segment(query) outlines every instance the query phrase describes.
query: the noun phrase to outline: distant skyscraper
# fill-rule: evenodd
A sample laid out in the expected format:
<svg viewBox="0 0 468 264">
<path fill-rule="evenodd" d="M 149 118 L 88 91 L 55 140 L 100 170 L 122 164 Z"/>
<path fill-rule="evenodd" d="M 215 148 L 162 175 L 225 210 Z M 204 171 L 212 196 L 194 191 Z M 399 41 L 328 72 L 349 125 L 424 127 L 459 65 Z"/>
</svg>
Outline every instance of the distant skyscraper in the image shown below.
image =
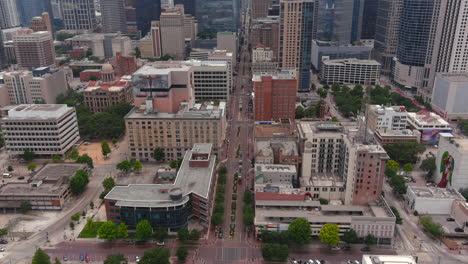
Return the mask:
<svg viewBox="0 0 468 264">
<path fill-rule="evenodd" d="M 26 27 L 29 26 L 30 21 L 34 17 L 40 16 L 44 12 L 48 12 L 52 19 L 52 10 L 51 1 L 49 0 L 17 0 L 17 6 L 19 14 L 20 14 L 21 24 Z"/>
<path fill-rule="evenodd" d="M 20 25 L 20 19 L 17 7 L 16 0 L 0 0 L 0 28 L 4 29 L 7 28 L 15 27 Z"/>
<path fill-rule="evenodd" d="M 360 40 L 361 32 L 363 17 L 364 4 L 364 0 L 353 0 L 353 10 L 352 17 L 351 38 L 351 43 L 353 43 Z"/>
<path fill-rule="evenodd" d="M 13 34 L 13 40 L 17 61 L 19 66 L 24 68 L 33 69 L 39 67 L 44 67 L 54 65 L 55 53 L 52 36 L 49 32 L 34 32 L 30 29 L 25 30 L 21 30 L 17 31 Z"/>
<path fill-rule="evenodd" d="M 271 7 L 274 0 L 252 0 L 252 19 L 255 19 L 263 17 L 267 17 L 268 13 L 268 9 Z"/>
<path fill-rule="evenodd" d="M 281 19 L 280 23 L 279 54 L 279 58 L 278 62 L 281 69 L 297 69 L 299 72 L 298 91 L 308 91 L 310 84 L 311 58 L 311 51 L 312 39 L 315 38 L 317 30 L 317 20 L 318 2 L 314 0 L 280 0 L 280 15 Z"/>
<path fill-rule="evenodd" d="M 141 36 L 145 36 L 150 30 L 151 26 L 151 21 L 156 21 L 160 20 L 161 10 L 161 0 L 134 0 L 134 4 L 136 20 L 137 28 L 141 32 Z"/>
<path fill-rule="evenodd" d="M 399 29 L 402 6 L 403 6 L 403 0 L 379 0 L 376 23 L 375 36 L 374 49 L 372 53 L 373 58 L 381 63 L 382 67 L 382 74 L 390 75 L 392 71 L 394 63 L 393 59 L 396 55 L 398 40 Z"/>
<path fill-rule="evenodd" d="M 172 11 L 170 12 L 163 12 L 160 17 L 160 26 L 161 34 L 162 50 L 164 55 L 167 54 L 171 55 L 174 59 L 179 60 L 183 60 L 185 57 L 184 17 L 184 14 L 178 11 Z"/>
<path fill-rule="evenodd" d="M 64 25 L 65 29 L 70 30 L 92 30 L 96 28 L 97 24 L 95 15 L 94 0 L 60 0 L 60 4 Z"/>
<path fill-rule="evenodd" d="M 100 0 L 101 8 L 101 12 L 102 16 L 103 28 L 104 32 L 109 33 L 114 33 L 119 32 L 126 33 L 127 29 L 125 11 L 125 0 Z"/>
<path fill-rule="evenodd" d="M 362 24 L 361 35 L 360 39 L 374 39 L 375 35 L 376 22 L 377 18 L 377 12 L 379 1 L 380 0 L 364 0 L 364 6 Z"/>
<path fill-rule="evenodd" d="M 184 12 L 185 14 L 189 14 L 195 17 L 196 15 L 196 0 L 174 0 L 174 3 L 175 5 L 180 4 L 184 5 Z"/>
<path fill-rule="evenodd" d="M 1 29 L 0 30 L 0 69 L 2 69 L 6 66 L 7 62 L 7 61 L 4 49 L 3 37 L 3 33 Z"/>
</svg>

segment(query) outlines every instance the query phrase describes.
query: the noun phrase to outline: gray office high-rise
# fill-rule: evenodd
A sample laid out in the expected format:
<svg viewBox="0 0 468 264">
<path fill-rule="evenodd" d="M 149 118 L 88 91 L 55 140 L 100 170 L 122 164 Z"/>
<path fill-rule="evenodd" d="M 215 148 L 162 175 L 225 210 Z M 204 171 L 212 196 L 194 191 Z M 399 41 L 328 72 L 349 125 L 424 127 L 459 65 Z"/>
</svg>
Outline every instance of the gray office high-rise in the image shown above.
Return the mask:
<svg viewBox="0 0 468 264">
<path fill-rule="evenodd" d="M 64 29 L 71 30 L 94 30 L 97 26 L 96 18 L 95 13 L 94 0 L 60 0 L 60 7 L 62 14 L 64 26 Z"/>
<path fill-rule="evenodd" d="M 51 18 L 52 16 L 53 18 L 53 14 L 50 0 L 17 0 L 17 5 L 18 11 L 20 15 L 20 21 L 22 26 L 27 27 L 28 27 L 33 17 L 40 16 L 44 12 L 48 12 Z"/>
<path fill-rule="evenodd" d="M 374 39 L 375 35 L 376 22 L 377 18 L 377 12 L 379 0 L 364 0 L 364 4 L 362 24 L 361 31 L 361 39 Z"/>
<path fill-rule="evenodd" d="M 7 62 L 5 54 L 3 39 L 3 33 L 1 29 L 0 30 L 0 70 L 4 68 L 7 64 Z"/>
<path fill-rule="evenodd" d="M 195 17 L 196 17 L 196 0 L 174 0 L 174 3 L 175 5 L 180 4 L 184 5 L 184 12 L 185 14 L 189 14 Z"/>
<path fill-rule="evenodd" d="M 19 13 L 17 7 L 16 0 L 0 0 L 0 29 L 4 29 L 9 28 L 16 27 L 20 25 L 20 18 Z"/>
<path fill-rule="evenodd" d="M 114 33 L 119 32 L 126 33 L 127 31 L 126 19 L 125 8 L 125 0 L 100 0 L 101 10 L 102 17 L 103 31 L 107 33 Z"/>
<path fill-rule="evenodd" d="M 151 21 L 159 21 L 161 13 L 161 0 L 134 0 L 134 4 L 136 19 L 137 29 L 141 32 L 141 36 L 145 36 L 150 30 L 151 26 Z"/>
</svg>

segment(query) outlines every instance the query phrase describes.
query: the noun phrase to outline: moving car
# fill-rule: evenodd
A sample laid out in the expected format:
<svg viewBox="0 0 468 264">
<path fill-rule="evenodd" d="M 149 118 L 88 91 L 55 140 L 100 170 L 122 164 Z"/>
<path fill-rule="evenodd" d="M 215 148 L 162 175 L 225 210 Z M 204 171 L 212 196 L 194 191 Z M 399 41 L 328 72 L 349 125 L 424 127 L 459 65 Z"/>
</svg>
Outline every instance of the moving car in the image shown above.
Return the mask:
<svg viewBox="0 0 468 264">
<path fill-rule="evenodd" d="M 165 242 L 163 241 L 158 241 L 157 244 L 159 246 L 164 246 L 165 244 Z"/>
<path fill-rule="evenodd" d="M 464 230 L 465 229 L 461 228 L 458 227 L 453 230 L 456 232 L 464 232 Z"/>
<path fill-rule="evenodd" d="M 221 239 L 223 238 L 223 234 L 220 230 L 220 232 L 218 232 L 218 238 Z"/>
<path fill-rule="evenodd" d="M 455 220 L 456 219 L 450 217 L 445 220 L 449 222 L 454 222 Z"/>
<path fill-rule="evenodd" d="M 367 252 L 371 250 L 370 249 L 369 247 L 364 247 L 360 249 L 362 250 L 361 251 Z"/>
</svg>

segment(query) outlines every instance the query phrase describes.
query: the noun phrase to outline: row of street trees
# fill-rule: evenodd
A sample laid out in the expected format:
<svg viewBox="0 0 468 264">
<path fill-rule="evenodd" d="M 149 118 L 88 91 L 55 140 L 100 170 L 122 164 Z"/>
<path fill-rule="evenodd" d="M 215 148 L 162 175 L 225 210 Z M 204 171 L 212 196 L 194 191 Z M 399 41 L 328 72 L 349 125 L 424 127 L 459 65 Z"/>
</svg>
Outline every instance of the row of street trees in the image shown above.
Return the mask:
<svg viewBox="0 0 468 264">
<path fill-rule="evenodd" d="M 227 179 L 227 171 L 226 167 L 221 167 L 218 171 L 218 182 L 215 197 L 215 205 L 212 216 L 211 217 L 211 221 L 212 225 L 217 226 L 221 224 L 223 220 L 224 209 L 225 191 L 225 186 Z"/>
</svg>

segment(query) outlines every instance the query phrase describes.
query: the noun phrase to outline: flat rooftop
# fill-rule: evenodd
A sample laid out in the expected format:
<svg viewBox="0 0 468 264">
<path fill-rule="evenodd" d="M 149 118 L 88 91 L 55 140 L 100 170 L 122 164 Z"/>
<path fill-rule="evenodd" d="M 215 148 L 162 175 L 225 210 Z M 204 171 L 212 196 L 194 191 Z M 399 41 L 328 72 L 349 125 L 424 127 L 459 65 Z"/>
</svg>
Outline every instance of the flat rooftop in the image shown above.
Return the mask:
<svg viewBox="0 0 468 264">
<path fill-rule="evenodd" d="M 415 264 L 417 263 L 414 258 L 413 256 L 405 255 L 363 255 L 362 259 L 362 263 L 365 264 Z"/>
<path fill-rule="evenodd" d="M 126 87 L 130 85 L 130 81 L 124 80 L 120 80 L 110 84 L 98 81 L 89 81 L 88 86 L 85 90 L 86 92 L 90 92 L 99 89 L 104 89 L 108 90 L 112 92 L 116 92 L 120 91 Z"/>
<path fill-rule="evenodd" d="M 191 66 L 184 65 L 179 62 L 151 62 L 153 63 L 148 63 L 143 66 L 140 68 L 134 73 L 131 75 L 145 75 L 143 76 L 152 75 L 167 75 L 171 73 L 172 72 L 186 72 L 191 70 Z"/>
<path fill-rule="evenodd" d="M 178 119 L 182 120 L 191 119 L 207 119 L 218 120 L 222 118 L 225 114 L 226 102 L 220 102 L 217 106 L 213 104 L 195 104 L 193 108 L 187 109 L 183 109 L 176 113 L 154 112 L 148 112 L 142 111 L 138 108 L 132 109 L 125 117 L 125 119 Z"/>
<path fill-rule="evenodd" d="M 372 111 L 380 115 L 383 115 L 387 112 L 391 113 L 389 112 L 395 113 L 397 112 L 406 113 L 406 107 L 404 106 L 392 106 L 374 105 L 370 105 L 369 108 Z"/>
<path fill-rule="evenodd" d="M 59 164 L 48 164 L 31 178 L 31 180 L 39 180 L 56 181 L 61 178 L 64 177 L 69 177 L 71 178 L 78 170 L 87 168 L 86 167 L 86 166 L 82 164 L 68 164 L 63 163 Z"/>
<path fill-rule="evenodd" d="M 394 136 L 403 137 L 414 137 L 418 136 L 416 132 L 409 129 L 399 130 L 395 130 L 387 129 L 389 130 L 382 129 L 378 129 L 374 132 L 377 134 L 378 134 L 383 137 L 396 137 Z"/>
<path fill-rule="evenodd" d="M 462 200 L 463 202 L 465 199 L 460 193 L 453 189 L 448 188 L 426 187 L 412 186 L 408 186 L 408 187 L 417 197 L 426 198 L 450 199 Z"/>
<path fill-rule="evenodd" d="M 261 81 L 261 77 L 266 76 L 271 76 L 273 80 L 296 80 L 297 77 L 296 72 L 295 70 L 279 70 L 279 71 L 272 73 L 266 73 L 254 74 L 252 78 L 252 81 L 256 82 L 260 82 Z"/>
<path fill-rule="evenodd" d="M 295 133 L 294 128 L 290 123 L 285 121 L 285 123 L 276 123 L 276 122 L 269 124 L 255 124 L 254 129 L 254 134 L 255 138 L 264 138 L 285 137 L 295 137 Z"/>
<path fill-rule="evenodd" d="M 255 166 L 255 172 L 258 173 L 263 173 L 261 172 L 269 173 L 278 172 L 293 173 L 297 173 L 295 165 L 291 165 L 271 164 L 262 164 L 256 163 Z"/>
<path fill-rule="evenodd" d="M 442 128 L 447 128 L 451 129 L 448 122 L 446 121 L 440 116 L 434 113 L 430 112 L 420 112 L 416 113 L 410 112 L 408 113 L 409 121 L 419 126 L 436 126 L 435 128 L 439 127 Z"/>
<path fill-rule="evenodd" d="M 299 156 L 296 142 L 294 140 L 280 139 L 274 139 L 274 138 L 270 140 L 259 140 L 255 142 L 255 155 L 258 156 L 272 156 L 273 154 L 273 149 L 276 148 L 281 150 L 283 156 Z"/>
<path fill-rule="evenodd" d="M 8 116 L 2 119 L 6 120 L 13 119 L 15 120 L 20 119 L 54 119 L 59 118 L 72 109 L 72 108 L 64 104 L 23 104 L 15 107 L 8 111 Z"/>
<path fill-rule="evenodd" d="M 301 186 L 314 187 L 345 187 L 345 182 L 343 178 L 337 174 L 333 173 L 315 173 L 309 178 L 300 177 Z"/>
<path fill-rule="evenodd" d="M 173 184 L 133 184 L 126 186 L 116 186 L 106 195 L 105 199 L 113 200 L 117 200 L 116 205 L 121 206 L 148 207 L 168 207 L 177 206 L 184 203 L 189 199 L 188 195 L 194 193 L 201 197 L 208 198 L 215 166 L 216 157 L 211 155 L 209 159 L 209 163 L 208 167 L 190 167 L 189 162 L 193 153 L 205 153 L 212 148 L 212 144 L 194 144 L 193 148 L 185 153 L 183 161 Z M 171 193 L 175 191 L 181 193 L 182 197 L 179 201 L 171 199 Z"/>
<path fill-rule="evenodd" d="M 361 60 L 353 58 L 349 58 L 347 59 L 342 59 L 326 60 L 322 60 L 322 62 L 324 65 L 328 65 L 343 66 L 351 64 L 357 64 L 364 65 L 362 64 L 373 66 L 378 66 L 382 65 L 378 62 L 374 60 Z"/>
</svg>

